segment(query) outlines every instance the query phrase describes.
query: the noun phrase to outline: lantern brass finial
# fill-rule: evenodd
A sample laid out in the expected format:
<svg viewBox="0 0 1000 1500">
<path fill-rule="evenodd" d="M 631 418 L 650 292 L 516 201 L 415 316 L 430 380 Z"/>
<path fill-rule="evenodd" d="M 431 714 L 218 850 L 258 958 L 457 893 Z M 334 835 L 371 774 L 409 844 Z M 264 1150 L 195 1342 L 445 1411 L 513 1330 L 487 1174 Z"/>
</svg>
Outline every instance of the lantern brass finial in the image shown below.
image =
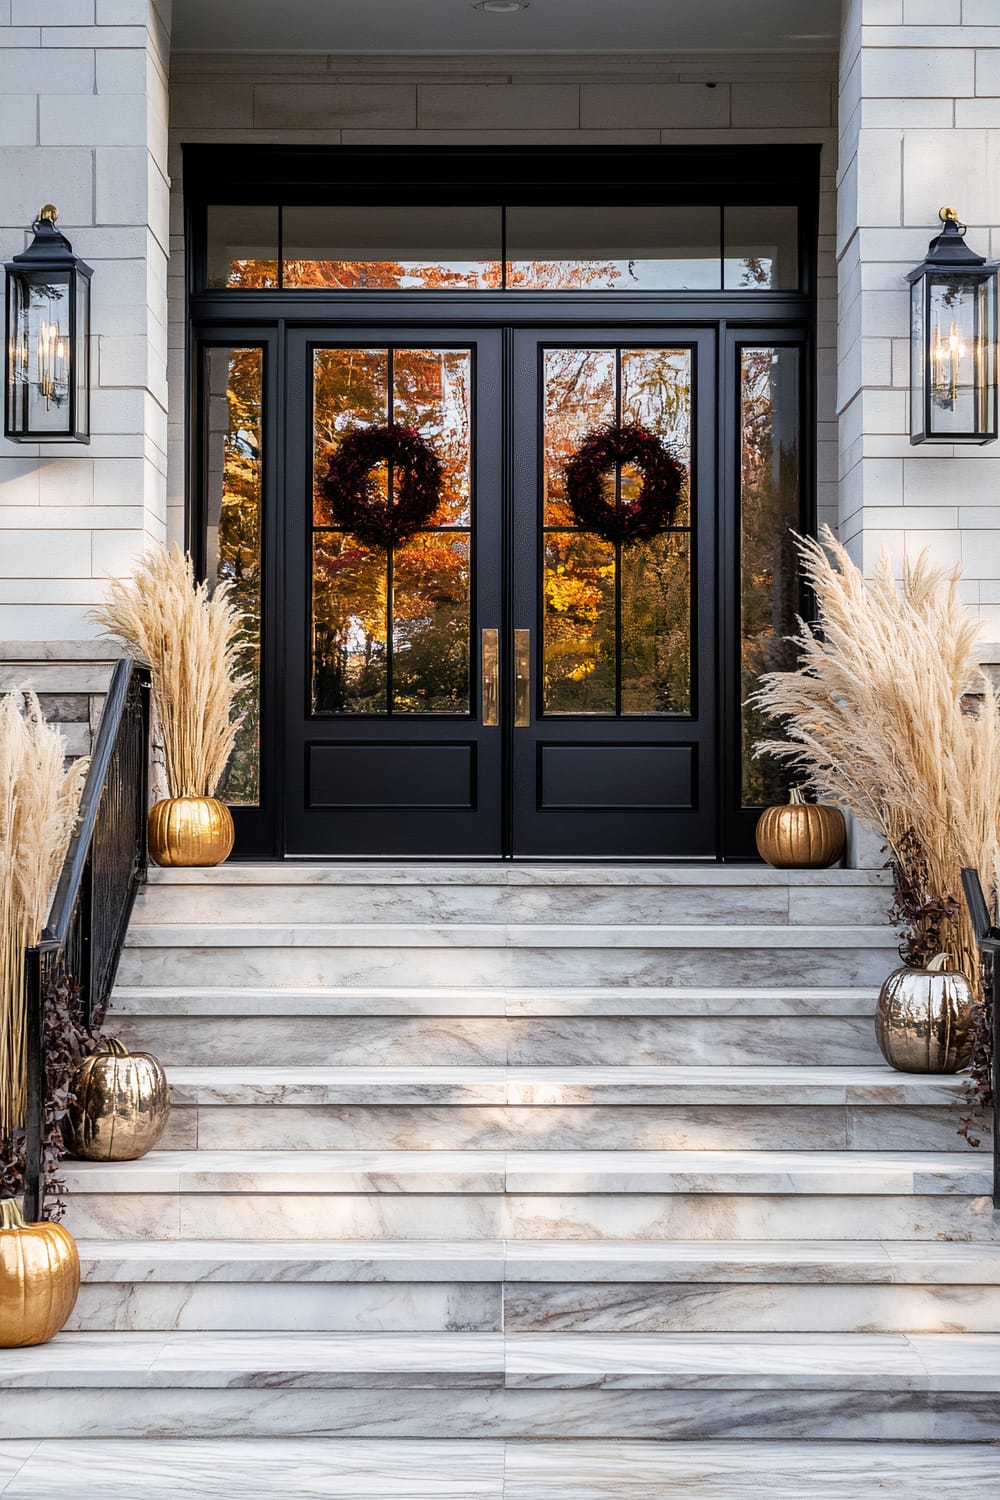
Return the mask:
<svg viewBox="0 0 1000 1500">
<path fill-rule="evenodd" d="M 56 222 L 58 216 L 58 210 L 54 204 L 46 204 L 41 208 L 38 218 L 39 222 L 44 221 Z"/>
<path fill-rule="evenodd" d="M 954 207 L 945 205 L 939 209 L 939 219 L 946 223 L 950 221 L 958 224 L 959 218 L 957 211 Z"/>
</svg>

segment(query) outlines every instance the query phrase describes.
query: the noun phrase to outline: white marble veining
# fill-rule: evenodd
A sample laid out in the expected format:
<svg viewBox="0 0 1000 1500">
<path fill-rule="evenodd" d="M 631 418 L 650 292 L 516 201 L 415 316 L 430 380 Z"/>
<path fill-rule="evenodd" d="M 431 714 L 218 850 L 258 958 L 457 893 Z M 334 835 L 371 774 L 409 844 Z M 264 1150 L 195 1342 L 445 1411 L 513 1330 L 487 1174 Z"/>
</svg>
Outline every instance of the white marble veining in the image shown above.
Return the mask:
<svg viewBox="0 0 1000 1500">
<path fill-rule="evenodd" d="M 691 1102 L 703 1105 L 765 1104 L 820 1105 L 856 1103 L 953 1106 L 966 1081 L 964 1076 L 907 1074 L 885 1067 L 669 1066 L 638 1065 L 627 1067 L 412 1066 L 408 1067 L 172 1067 L 169 1077 L 174 1104 L 261 1104 L 384 1103 L 525 1104 L 561 1106 L 603 1103 L 666 1105 Z"/>
<path fill-rule="evenodd" d="M 988 1494 L 1000 1487 L 1000 1451 L 991 1444 L 730 1442 L 586 1442 L 361 1440 L 310 1438 L 308 1439 L 50 1440 L 39 1443 L 0 1443 L 0 1491 L 14 1500 L 57 1500 L 68 1472 L 74 1475 L 74 1497 L 87 1500 L 135 1500 L 136 1495 L 168 1495 L 174 1500 L 217 1500 L 236 1493 L 250 1500 L 272 1500 L 276 1494 L 331 1500 L 517 1500 L 725 1500 L 759 1500 L 762 1491 L 783 1500 L 863 1500 L 882 1493 L 904 1500 L 966 1500 L 971 1494 Z M 16 1463 L 17 1483 L 4 1490 L 4 1476 Z"/>
<path fill-rule="evenodd" d="M 883 1493 L 901 1500 L 929 1500 L 930 1496 L 959 1500 L 1000 1488 L 1000 1452 L 995 1447 L 956 1444 L 735 1442 L 520 1443 L 511 1442 L 506 1448 L 504 1500 L 641 1500 L 759 1500 L 762 1493 L 781 1500 L 864 1500 Z"/>
<path fill-rule="evenodd" d="M 647 1016 L 679 1017 L 844 1016 L 872 1018 L 879 987 L 784 987 L 741 986 L 728 988 L 635 986 L 567 987 L 471 988 L 445 984 L 429 988 L 340 986 L 331 988 L 320 985 L 307 987 L 201 986 L 139 984 L 131 987 L 119 985 L 114 992 L 112 1009 L 117 1015 L 198 1017 L 365 1016 L 493 1016 L 498 1017 L 597 1016 L 620 1017 Z"/>
<path fill-rule="evenodd" d="M 70 1228 L 80 1237 L 84 1282 L 73 1321 L 53 1344 L 3 1359 L 3 1423 L 14 1438 L 344 1439 L 344 1461 L 324 1494 L 449 1497 L 501 1497 L 508 1480 L 533 1500 L 531 1475 L 501 1440 L 640 1439 L 995 1440 L 1000 1423 L 1000 1247 L 988 1194 L 989 1159 L 958 1146 L 954 1105 L 962 1080 L 897 1074 L 879 1063 L 871 1021 L 878 985 L 896 960 L 884 872 L 778 872 L 751 867 L 287 866 L 156 873 L 137 909 L 110 1023 L 166 1060 L 176 1103 L 169 1148 L 135 1163 L 66 1163 Z M 638 1447 L 633 1488 L 598 1440 L 592 1476 L 580 1477 L 566 1448 L 565 1494 L 652 1499 Z M 429 1493 L 424 1471 L 355 1463 L 350 1439 L 419 1439 L 440 1470 Z M 449 1469 L 442 1438 L 475 1438 L 496 1467 Z M 265 1459 L 238 1492 L 275 1493 Z M 171 1494 L 188 1483 L 170 1456 Z"/>
<path fill-rule="evenodd" d="M 73 1500 L 136 1500 L 136 1496 L 169 1496 L 173 1500 L 224 1500 L 236 1494 L 249 1500 L 273 1500 L 277 1494 L 307 1500 L 457 1500 L 503 1500 L 505 1445 L 497 1441 L 359 1441 L 313 1438 L 290 1441 L 260 1438 L 219 1440 L 51 1440 L 38 1444 L 10 1444 L 11 1449 L 30 1450 L 13 1485 L 5 1490 L 3 1478 L 8 1446 L 0 1441 L 0 1492 L 12 1500 L 67 1500 L 66 1474 L 73 1474 Z"/>
</svg>

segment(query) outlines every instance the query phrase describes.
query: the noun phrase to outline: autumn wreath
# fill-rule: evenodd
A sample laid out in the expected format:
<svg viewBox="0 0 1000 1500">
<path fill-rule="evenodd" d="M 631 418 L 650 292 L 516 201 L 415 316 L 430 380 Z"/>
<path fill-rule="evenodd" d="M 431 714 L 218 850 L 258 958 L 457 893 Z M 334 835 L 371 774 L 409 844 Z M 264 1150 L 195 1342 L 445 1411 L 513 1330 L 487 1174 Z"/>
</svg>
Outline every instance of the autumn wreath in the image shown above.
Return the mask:
<svg viewBox="0 0 1000 1500">
<path fill-rule="evenodd" d="M 685 471 L 666 444 L 637 423 L 608 424 L 589 433 L 565 465 L 566 497 L 578 525 L 615 544 L 649 539 L 672 527 L 685 480 Z M 626 464 L 642 473 L 642 487 L 635 501 L 609 500 L 604 493 L 603 478 L 609 472 Z"/>
<path fill-rule="evenodd" d="M 359 428 L 343 438 L 320 481 L 320 490 L 329 507 L 333 522 L 369 546 L 384 549 L 404 542 L 428 522 L 439 504 L 442 480 L 441 463 L 432 449 L 413 428 L 392 424 Z M 383 463 L 389 467 L 393 490 L 388 503 L 373 481 L 373 470 Z"/>
</svg>

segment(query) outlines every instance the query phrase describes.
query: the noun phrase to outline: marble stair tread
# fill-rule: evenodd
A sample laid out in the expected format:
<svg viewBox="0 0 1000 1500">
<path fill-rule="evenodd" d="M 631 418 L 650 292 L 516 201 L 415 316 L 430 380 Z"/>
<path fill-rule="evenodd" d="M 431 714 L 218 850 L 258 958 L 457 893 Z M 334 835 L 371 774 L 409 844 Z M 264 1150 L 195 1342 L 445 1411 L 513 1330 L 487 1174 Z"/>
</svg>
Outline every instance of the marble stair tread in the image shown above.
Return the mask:
<svg viewBox="0 0 1000 1500">
<path fill-rule="evenodd" d="M 871 1018 L 876 1003 L 877 986 L 769 988 L 733 986 L 729 988 L 628 986 L 521 988 L 434 987 L 430 988 L 262 987 L 250 984 L 236 987 L 135 985 L 116 988 L 107 1024 L 112 1027 L 117 1015 L 237 1016 L 494 1016 L 527 1017 L 595 1015 L 628 1017 L 651 1016 L 854 1016 Z"/>
<path fill-rule="evenodd" d="M 692 1103 L 728 1105 L 952 1105 L 967 1082 L 962 1075 L 904 1074 L 888 1067 L 675 1066 L 666 1065 L 533 1067 L 510 1066 L 318 1067 L 240 1067 L 170 1067 L 169 1073 L 173 1102 L 178 1105 L 262 1105 L 385 1104 L 585 1106 L 590 1104 L 661 1105 Z"/>
<path fill-rule="evenodd" d="M 288 860 L 276 864 L 231 862 L 211 868 L 165 868 L 150 866 L 147 883 L 158 886 L 209 886 L 332 885 L 370 884 L 376 886 L 400 885 L 587 886 L 732 886 L 891 887 L 891 878 L 886 871 L 861 869 L 781 870 L 757 864 L 672 863 L 668 864 L 593 864 L 411 863 L 395 865 L 356 863 L 316 864 Z"/>
<path fill-rule="evenodd" d="M 0 1492 L 12 1499 L 63 1495 L 66 1474 L 72 1473 L 74 1500 L 135 1500 L 136 1496 L 170 1496 L 170 1500 L 237 1494 L 247 1500 L 272 1500 L 278 1495 L 345 1500 L 499 1500 L 707 1500 L 759 1500 L 764 1491 L 775 1500 L 855 1500 L 888 1493 L 898 1500 L 959 1500 L 1000 1490 L 1000 1449 L 987 1443 L 727 1441 L 545 1441 L 307 1438 L 144 1438 L 0 1441 Z"/>
<path fill-rule="evenodd" d="M 172 1283 L 497 1282 L 789 1283 L 793 1284 L 1000 1285 L 1000 1245 L 959 1242 L 825 1241 L 743 1242 L 665 1241 L 295 1241 L 79 1241 L 83 1282 Z"/>
<path fill-rule="evenodd" d="M 68 1161 L 61 1164 L 60 1174 L 69 1193 L 208 1193 L 571 1194 L 942 1195 L 986 1196 L 992 1189 L 992 1158 L 982 1155 L 898 1151 L 854 1152 L 742 1151 L 383 1151 L 162 1151 L 136 1161 L 110 1162 Z"/>
<path fill-rule="evenodd" d="M 245 923 L 185 923 L 157 925 L 139 922 L 129 926 L 125 949 L 176 948 L 395 948 L 504 949 L 508 948 L 633 949 L 851 949 L 866 948 L 896 951 L 892 930 L 886 925 L 819 926 L 742 925 L 594 924 L 417 922 L 413 923 L 263 923 L 250 920 Z"/>
<path fill-rule="evenodd" d="M 561 1389 L 905 1392 L 990 1394 L 1000 1392 L 1000 1336 L 989 1334 L 711 1334 L 289 1333 L 142 1333 L 64 1333 L 45 1345 L 6 1351 L 0 1371 L 0 1389 L 130 1388 L 433 1389 Z"/>
</svg>

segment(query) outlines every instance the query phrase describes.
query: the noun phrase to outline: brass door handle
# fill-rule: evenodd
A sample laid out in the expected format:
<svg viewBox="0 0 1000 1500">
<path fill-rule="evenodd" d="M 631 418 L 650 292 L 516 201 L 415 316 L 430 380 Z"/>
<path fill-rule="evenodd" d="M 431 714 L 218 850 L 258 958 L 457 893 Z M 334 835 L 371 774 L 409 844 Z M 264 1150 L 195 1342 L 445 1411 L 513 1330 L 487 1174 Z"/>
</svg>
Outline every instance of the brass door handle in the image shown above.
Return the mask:
<svg viewBox="0 0 1000 1500">
<path fill-rule="evenodd" d="M 531 722 L 531 632 L 527 629 L 514 629 L 515 699 L 515 727 L 529 727 Z"/>
<path fill-rule="evenodd" d="M 499 723 L 499 631 L 495 628 L 483 628 L 481 635 L 482 707 L 482 723 L 484 727 L 496 727 Z"/>
</svg>

